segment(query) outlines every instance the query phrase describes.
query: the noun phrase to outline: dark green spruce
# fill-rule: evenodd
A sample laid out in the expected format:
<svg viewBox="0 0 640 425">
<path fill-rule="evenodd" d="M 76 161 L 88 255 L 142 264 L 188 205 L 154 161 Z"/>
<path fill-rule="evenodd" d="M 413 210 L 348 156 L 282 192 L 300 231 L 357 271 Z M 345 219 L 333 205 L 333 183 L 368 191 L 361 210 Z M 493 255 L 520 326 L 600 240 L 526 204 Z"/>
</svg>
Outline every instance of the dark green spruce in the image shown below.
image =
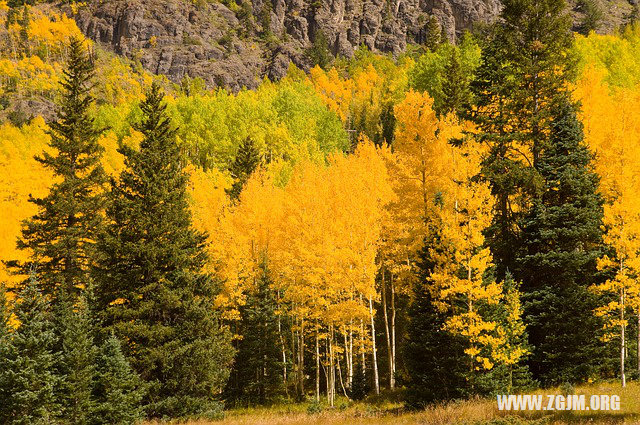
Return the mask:
<svg viewBox="0 0 640 425">
<path fill-rule="evenodd" d="M 602 347 L 598 337 L 599 322 L 592 313 L 597 303 L 587 286 L 597 283 L 596 259 L 603 254 L 602 231 L 603 201 L 598 191 L 598 178 L 591 163 L 592 156 L 583 140 L 582 124 L 578 120 L 575 105 L 565 98 L 558 98 L 551 107 L 552 118 L 549 141 L 541 150 L 538 160 L 537 169 L 544 183 L 530 210 L 522 222 L 522 248 L 517 257 L 517 275 L 522 279 L 525 296 L 525 316 L 528 324 L 529 340 L 533 348 L 530 364 L 532 372 L 545 384 L 586 381 L 604 363 Z"/>
<path fill-rule="evenodd" d="M 70 43 L 62 85 L 61 101 L 57 108 L 57 120 L 49 124 L 50 146 L 55 153 L 45 152 L 35 159 L 55 174 L 56 180 L 46 197 L 29 199 L 39 208 L 37 214 L 25 221 L 21 238 L 18 242 L 18 248 L 32 252 L 29 260 L 22 264 L 11 263 L 20 274 L 27 275 L 33 273 L 45 296 L 55 296 L 57 290 L 64 290 L 75 299 L 81 288 L 87 283 L 96 233 L 102 221 L 103 196 L 99 194 L 99 189 L 105 181 L 105 175 L 100 162 L 103 148 L 97 143 L 102 131 L 97 129 L 89 113 L 89 109 L 93 101 L 90 91 L 93 74 L 93 66 L 86 48 L 81 40 L 74 38 Z"/>
<path fill-rule="evenodd" d="M 36 278 L 32 276 L 25 284 L 19 293 L 13 311 L 20 326 L 12 333 L 10 341 L 0 341 L 2 345 L 0 363 L 0 380 L 2 391 L 9 393 L 0 410 L 3 423 L 19 425 L 46 424 L 55 423 L 60 410 L 55 394 L 59 379 L 55 373 L 56 357 L 53 351 L 56 339 L 49 311 L 49 303 L 40 291 Z"/>
<path fill-rule="evenodd" d="M 99 318 L 105 332 L 113 332 L 122 341 L 127 341 L 123 351 L 130 358 L 132 367 L 148 385 L 148 393 L 144 400 L 149 417 L 179 417 L 207 415 L 219 409 L 214 397 L 221 392 L 228 377 L 233 354 L 228 331 L 220 325 L 213 303 L 219 285 L 203 270 L 207 259 L 205 249 L 206 236 L 192 228 L 187 195 L 188 176 L 183 169 L 185 162 L 176 143 L 175 132 L 168 117 L 160 88 L 154 84 L 141 105 L 143 120 L 135 126 L 143 135 L 139 150 L 124 146 L 121 151 L 125 158 L 125 169 L 117 181 L 113 181 L 106 215 L 108 223 L 100 239 L 95 294 Z"/>
<path fill-rule="evenodd" d="M 413 295 L 407 314 L 409 321 L 406 344 L 404 349 L 407 372 L 407 404 L 414 408 L 422 408 L 430 403 L 461 398 L 469 393 L 468 374 L 469 374 L 468 357 L 464 352 L 466 345 L 464 339 L 455 336 L 443 329 L 450 316 L 436 308 L 430 276 L 435 265 L 430 256 L 430 248 L 426 246 L 420 251 L 418 265 L 418 278 L 412 289 Z M 437 236 L 433 249 L 446 250 L 438 240 Z M 436 228 L 433 232 L 438 235 Z"/>
<path fill-rule="evenodd" d="M 266 404 L 278 397 L 283 395 L 283 366 L 281 358 L 280 340 L 278 331 L 277 302 L 267 266 L 263 263 L 260 276 L 256 279 L 253 291 L 248 294 L 246 304 L 240 308 L 242 338 L 239 342 L 234 364 L 226 391 L 227 399 L 237 404 L 245 405 Z"/>
<path fill-rule="evenodd" d="M 71 297 L 66 294 L 62 293 L 53 309 L 54 315 L 54 322 L 57 339 L 56 349 L 57 357 L 56 373 L 61 378 L 56 389 L 56 396 L 61 408 L 61 418 L 63 422 L 78 425 L 84 425 L 89 423 L 93 406 L 92 393 L 96 371 L 94 366 L 96 351 L 93 341 L 93 327 L 90 319 L 88 306 L 84 296 L 74 305 Z"/>
<path fill-rule="evenodd" d="M 575 72 L 569 51 L 573 40 L 570 20 L 565 11 L 565 2 L 561 0 L 504 0 L 500 19 L 489 32 L 482 48 L 482 58 L 471 86 L 475 104 L 468 118 L 477 125 L 478 133 L 473 137 L 490 148 L 483 162 L 482 177 L 489 182 L 496 200 L 494 219 L 486 234 L 497 268 L 497 279 L 502 280 L 507 270 L 514 270 L 519 236 L 519 225 L 530 204 L 533 195 L 542 183 L 536 170 L 541 148 L 546 142 L 551 115 L 550 102 L 561 93 L 566 92 L 566 85 Z"/>
<path fill-rule="evenodd" d="M 233 184 L 230 190 L 228 190 L 228 194 L 232 200 L 237 200 L 244 186 L 252 174 L 260 164 L 261 160 L 260 153 L 256 147 L 254 141 L 248 136 L 239 147 L 235 158 L 229 169 L 231 175 L 234 180 Z"/>
<path fill-rule="evenodd" d="M 144 386 L 136 373 L 132 370 L 130 365 L 123 353 L 120 342 L 114 335 L 110 335 L 102 345 L 96 359 L 96 380 L 94 388 L 94 397 L 95 403 L 92 413 L 92 419 L 90 423 L 96 425 L 103 424 L 107 417 L 110 424 L 119 425 L 134 425 L 144 418 L 144 411 L 141 403 L 144 396 Z"/>
</svg>

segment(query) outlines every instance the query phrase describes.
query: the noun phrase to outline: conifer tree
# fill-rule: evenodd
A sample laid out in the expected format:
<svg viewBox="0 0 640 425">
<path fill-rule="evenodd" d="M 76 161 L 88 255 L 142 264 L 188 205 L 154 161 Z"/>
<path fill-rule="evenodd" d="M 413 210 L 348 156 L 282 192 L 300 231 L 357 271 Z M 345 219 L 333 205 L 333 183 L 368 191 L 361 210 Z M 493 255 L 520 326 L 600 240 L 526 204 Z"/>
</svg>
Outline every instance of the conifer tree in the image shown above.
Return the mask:
<svg viewBox="0 0 640 425">
<path fill-rule="evenodd" d="M 561 0 L 504 0 L 500 18 L 491 31 L 483 48 L 481 61 L 471 85 L 475 105 L 469 117 L 479 131 L 474 136 L 477 140 L 489 146 L 489 153 L 484 157 L 482 175 L 491 184 L 492 192 L 496 199 L 494 220 L 486 233 L 497 269 L 497 279 L 502 280 L 507 269 L 513 270 L 519 237 L 518 232 L 519 222 L 527 211 L 532 196 L 541 183 L 536 171 L 542 145 L 547 138 L 550 115 L 550 102 L 560 93 L 566 92 L 566 82 L 572 78 L 575 71 L 569 49 L 572 44 L 571 22 L 565 11 L 565 2 Z"/>
<path fill-rule="evenodd" d="M 577 382 L 586 380 L 603 361 L 603 351 L 597 335 L 600 326 L 592 312 L 596 306 L 593 294 L 587 288 L 597 280 L 597 260 L 603 253 L 602 231 L 603 201 L 598 191 L 598 179 L 591 164 L 592 156 L 584 142 L 582 126 L 576 115 L 576 106 L 563 96 L 553 102 L 549 142 L 540 153 L 537 167 L 544 184 L 531 209 L 523 222 L 522 249 L 518 256 L 518 274 L 521 278 L 526 296 L 525 311 L 529 325 L 530 344 L 534 347 L 531 362 L 532 372 L 546 384 L 556 384 L 564 381 Z"/>
<path fill-rule="evenodd" d="M 433 285 L 430 276 L 435 266 L 432 249 L 436 249 L 443 253 L 447 249 L 437 242 L 431 247 L 424 247 L 420 252 L 418 281 L 413 290 L 413 296 L 408 312 L 409 322 L 407 340 L 405 349 L 405 360 L 408 371 L 408 389 L 407 400 L 409 405 L 415 408 L 421 408 L 431 402 L 459 398 L 468 393 L 467 375 L 469 371 L 467 357 L 464 351 L 466 347 L 464 338 L 446 331 L 445 326 L 451 315 L 437 308 Z"/>
<path fill-rule="evenodd" d="M 250 176 L 255 170 L 261 162 L 260 154 L 251 138 L 247 137 L 240 146 L 234 161 L 229 169 L 234 180 L 232 187 L 228 192 L 231 199 L 237 199 Z"/>
<path fill-rule="evenodd" d="M 35 159 L 55 174 L 57 180 L 51 187 L 49 194 L 42 198 L 29 199 L 39 208 L 37 214 L 25 221 L 22 237 L 18 242 L 18 248 L 29 250 L 32 254 L 28 262 L 22 264 L 12 263 L 22 275 L 34 274 L 45 296 L 55 295 L 57 289 L 62 288 L 74 298 L 88 281 L 88 272 L 96 233 L 102 219 L 103 196 L 100 192 L 101 185 L 105 182 L 105 175 L 100 162 L 103 149 L 98 141 L 102 131 L 97 129 L 88 111 L 94 99 L 90 94 L 93 66 L 83 42 L 75 37 L 69 44 L 69 54 L 62 83 L 61 102 L 57 109 L 57 120 L 51 123 L 49 132 L 51 153 L 45 152 Z"/>
<path fill-rule="evenodd" d="M 4 284 L 0 284 L 0 398 L 3 402 L 0 405 L 0 423 L 9 423 L 12 408 L 11 400 L 12 390 L 9 378 L 10 369 L 8 368 L 12 346 L 10 326 L 10 313 L 6 295 L 6 288 Z"/>
<path fill-rule="evenodd" d="M 433 52 L 437 49 L 440 44 L 444 41 L 442 38 L 442 31 L 438 19 L 434 16 L 430 16 L 427 23 L 425 27 L 425 45 L 428 50 Z"/>
<path fill-rule="evenodd" d="M 255 287 L 248 296 L 245 305 L 240 308 L 242 335 L 226 392 L 228 399 L 245 404 L 265 404 L 279 395 L 282 390 L 282 367 L 277 315 L 276 317 L 277 304 L 272 287 L 267 265 L 263 263 Z"/>
<path fill-rule="evenodd" d="M 58 339 L 57 350 L 58 357 L 57 368 L 57 373 L 60 378 L 59 386 L 56 390 L 56 395 L 60 405 L 62 406 L 61 417 L 63 421 L 79 425 L 88 424 L 93 407 L 92 392 L 95 376 L 95 360 L 96 350 L 93 343 L 93 330 L 85 297 L 81 297 L 77 306 L 72 303 L 71 297 L 65 294 L 60 294 L 58 304 L 54 307 L 55 317 L 54 321 Z"/>
<path fill-rule="evenodd" d="M 447 62 L 444 68 L 444 77 L 442 83 L 442 102 L 439 113 L 445 115 L 449 113 L 459 114 L 469 106 L 470 98 L 469 83 L 466 76 L 463 71 L 460 56 L 459 49 L 452 48 L 449 53 Z"/>
<path fill-rule="evenodd" d="M 128 425 L 138 423 L 144 416 L 143 406 L 141 402 L 144 395 L 144 387 L 138 375 L 132 370 L 130 365 L 123 353 L 120 342 L 114 335 L 110 335 L 105 341 L 101 348 L 96 360 L 96 380 L 94 392 L 95 398 L 95 407 L 92 411 L 92 424 L 103 424 L 106 417 L 113 425 Z"/>
<path fill-rule="evenodd" d="M 174 130 L 168 117 L 160 88 L 154 84 L 141 105 L 143 119 L 136 127 L 144 136 L 139 150 L 123 146 L 121 152 L 125 157 L 125 168 L 117 182 L 113 182 L 107 212 L 107 228 L 99 243 L 99 264 L 96 271 L 97 282 L 95 296 L 103 328 L 127 343 L 125 351 L 142 380 L 150 385 L 146 401 L 148 415 L 154 417 L 176 417 L 203 414 L 217 407 L 213 397 L 220 392 L 228 376 L 233 354 L 228 333 L 220 324 L 212 301 L 219 287 L 203 270 L 207 257 L 204 249 L 206 236 L 192 228 L 187 193 L 188 176 L 183 169 L 184 160 L 176 143 Z"/>
<path fill-rule="evenodd" d="M 11 341 L 8 345 L 8 352 L 2 360 L 4 367 L 2 379 L 4 385 L 8 385 L 10 395 L 7 402 L 9 409 L 5 416 L 10 424 L 45 424 L 54 423 L 58 415 L 60 406 L 56 402 L 54 392 L 59 378 L 55 374 L 56 357 L 53 351 L 55 336 L 49 310 L 49 303 L 39 290 L 37 281 L 33 275 L 21 290 L 13 311 L 20 325 L 12 335 Z"/>
</svg>

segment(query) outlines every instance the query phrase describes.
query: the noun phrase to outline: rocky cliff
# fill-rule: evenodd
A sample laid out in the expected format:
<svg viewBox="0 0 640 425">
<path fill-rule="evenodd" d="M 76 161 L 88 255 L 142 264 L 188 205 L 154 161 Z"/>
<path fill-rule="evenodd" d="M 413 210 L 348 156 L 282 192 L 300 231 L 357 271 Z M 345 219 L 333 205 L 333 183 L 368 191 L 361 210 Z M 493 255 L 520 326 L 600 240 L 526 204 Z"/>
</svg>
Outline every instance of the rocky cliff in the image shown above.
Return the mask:
<svg viewBox="0 0 640 425">
<path fill-rule="evenodd" d="M 290 61 L 303 68 L 308 68 L 310 62 L 305 53 L 320 33 L 325 38 L 328 49 L 335 55 L 350 57 L 359 46 L 365 45 L 372 50 L 397 55 L 405 49 L 408 43 L 419 43 L 424 41 L 429 20 L 434 16 L 446 34 L 451 40 L 475 23 L 492 21 L 499 12 L 500 0 L 240 0 L 225 0 L 221 2 L 202 0 L 104 0 L 91 3 L 76 15 L 76 20 L 82 31 L 92 39 L 110 47 L 117 53 L 140 61 L 144 68 L 152 72 L 166 75 L 177 83 L 186 76 L 203 78 L 209 86 L 222 86 L 237 90 L 242 87 L 254 88 L 264 76 L 276 79 L 283 76 Z M 623 6 L 618 14 L 626 13 Z"/>
</svg>

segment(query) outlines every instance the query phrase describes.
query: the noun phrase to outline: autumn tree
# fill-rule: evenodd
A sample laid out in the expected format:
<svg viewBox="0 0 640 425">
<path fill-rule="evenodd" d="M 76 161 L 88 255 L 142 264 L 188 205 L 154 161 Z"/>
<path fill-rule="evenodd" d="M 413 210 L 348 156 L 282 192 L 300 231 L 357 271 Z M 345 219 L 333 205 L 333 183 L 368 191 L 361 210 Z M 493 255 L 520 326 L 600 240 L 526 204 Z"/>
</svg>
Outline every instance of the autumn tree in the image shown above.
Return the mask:
<svg viewBox="0 0 640 425">
<path fill-rule="evenodd" d="M 22 275 L 34 274 L 45 295 L 55 295 L 59 288 L 75 297 L 88 281 L 94 243 L 102 219 L 103 197 L 101 187 L 106 180 L 100 160 L 104 148 L 97 142 L 103 130 L 98 129 L 89 113 L 93 100 L 90 94 L 93 64 L 81 39 L 73 38 L 69 46 L 69 55 L 62 84 L 61 102 L 57 110 L 58 119 L 50 124 L 50 148 L 36 158 L 43 166 L 53 171 L 55 179 L 47 196 L 29 199 L 39 208 L 37 214 L 25 221 L 21 238 L 17 246 L 32 253 L 28 261 L 17 264 L 17 269 Z"/>
<path fill-rule="evenodd" d="M 145 400 L 148 415 L 153 417 L 199 415 L 216 408 L 214 398 L 221 390 L 228 376 L 232 353 L 227 332 L 220 324 L 213 303 L 218 286 L 203 270 L 206 260 L 204 245 L 206 236 L 192 229 L 186 189 L 188 177 L 183 168 L 183 162 L 159 87 L 154 84 L 141 105 L 143 117 L 136 127 L 143 135 L 139 150 L 125 146 L 120 150 L 125 157 L 125 169 L 118 180 L 113 182 L 107 212 L 107 227 L 99 242 L 99 266 L 96 271 L 97 283 L 95 293 L 104 331 L 113 332 L 127 343 L 125 351 L 130 358 L 133 368 L 148 385 L 149 392 Z"/>
</svg>

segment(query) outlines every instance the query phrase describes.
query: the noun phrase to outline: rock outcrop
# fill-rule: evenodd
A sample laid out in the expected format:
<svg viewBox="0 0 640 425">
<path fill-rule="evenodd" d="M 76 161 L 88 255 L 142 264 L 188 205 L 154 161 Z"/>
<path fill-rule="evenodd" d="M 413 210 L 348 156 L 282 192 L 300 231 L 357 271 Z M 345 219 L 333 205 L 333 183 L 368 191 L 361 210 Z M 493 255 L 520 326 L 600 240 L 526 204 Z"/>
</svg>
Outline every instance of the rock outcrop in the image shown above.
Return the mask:
<svg viewBox="0 0 640 425">
<path fill-rule="evenodd" d="M 311 62 L 305 53 L 321 32 L 332 55 L 351 57 L 359 46 L 365 45 L 371 50 L 396 55 L 404 51 L 408 43 L 420 43 L 425 40 L 428 21 L 435 17 L 447 37 L 453 40 L 476 22 L 490 22 L 499 12 L 501 0 L 223 0 L 104 0 L 91 3 L 76 15 L 76 21 L 83 32 L 92 39 L 110 47 L 117 53 L 139 61 L 148 71 L 166 75 L 177 83 L 186 76 L 203 78 L 209 87 L 222 86 L 235 90 L 255 87 L 265 75 L 276 80 L 285 74 L 290 62 L 306 70 Z"/>
</svg>

